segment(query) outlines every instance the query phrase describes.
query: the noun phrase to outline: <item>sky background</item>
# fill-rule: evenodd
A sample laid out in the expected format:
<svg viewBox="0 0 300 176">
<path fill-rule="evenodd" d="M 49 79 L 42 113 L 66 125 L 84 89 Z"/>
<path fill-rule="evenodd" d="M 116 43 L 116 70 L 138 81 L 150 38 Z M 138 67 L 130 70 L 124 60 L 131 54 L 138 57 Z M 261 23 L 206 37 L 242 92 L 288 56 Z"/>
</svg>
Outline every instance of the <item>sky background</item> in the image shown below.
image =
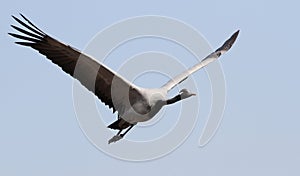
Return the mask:
<svg viewBox="0 0 300 176">
<path fill-rule="evenodd" d="M 108 2 L 94 1 L 71 2 L 57 1 L 38 2 L 30 1 L 11 1 L 2 3 L 0 13 L 0 44 L 2 53 L 0 75 L 1 84 L 0 99 L 1 105 L 0 110 L 0 175 L 50 175 L 70 175 L 74 176 L 85 175 L 118 175 L 122 174 L 141 175 L 204 175 L 208 176 L 221 175 L 274 175 L 299 175 L 300 151 L 300 127 L 300 100 L 299 57 L 297 53 L 299 49 L 299 1 L 264 1 L 260 0 L 246 1 L 208 1 L 190 2 L 160 1 L 154 0 L 150 2 L 132 1 L 121 2 L 113 1 Z M 23 13 L 42 29 L 58 39 L 79 49 L 83 49 L 91 38 L 102 29 L 125 18 L 144 15 L 161 15 L 181 20 L 197 29 L 209 42 L 214 49 L 237 29 L 241 30 L 237 43 L 229 53 L 222 58 L 221 62 L 226 79 L 227 99 L 223 120 L 218 131 L 210 143 L 202 148 L 198 148 L 198 139 L 208 113 L 209 95 L 209 81 L 204 70 L 200 71 L 195 75 L 202 86 L 199 90 L 203 109 L 192 133 L 184 144 L 168 155 L 159 159 L 145 162 L 131 162 L 115 159 L 101 152 L 89 142 L 79 127 L 73 107 L 72 90 L 73 80 L 33 50 L 18 47 L 13 44 L 15 40 L 8 36 L 7 32 L 12 31 L 9 24 L 16 24 L 9 15 L 18 15 L 19 11 Z M 157 50 L 160 42 L 155 40 L 147 40 L 127 45 L 127 49 L 121 49 L 114 56 L 123 56 L 122 52 L 135 53 L 137 46 L 150 50 Z M 128 134 L 128 138 L 142 138 L 141 136 L 151 133 L 151 128 L 147 128 L 147 132 L 139 133 L 142 129 L 138 128 Z M 117 57 L 112 57 L 107 64 L 113 68 L 121 62 Z M 177 57 L 191 67 L 193 59 Z M 171 47 L 165 41 L 167 51 Z"/>
</svg>

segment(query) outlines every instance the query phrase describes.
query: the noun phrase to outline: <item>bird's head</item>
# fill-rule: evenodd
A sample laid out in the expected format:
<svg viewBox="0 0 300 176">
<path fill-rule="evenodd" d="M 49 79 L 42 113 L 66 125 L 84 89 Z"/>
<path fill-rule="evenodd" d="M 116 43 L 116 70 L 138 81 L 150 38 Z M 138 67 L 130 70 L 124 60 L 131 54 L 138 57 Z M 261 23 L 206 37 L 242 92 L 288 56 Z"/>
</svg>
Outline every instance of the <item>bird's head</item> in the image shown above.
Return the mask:
<svg viewBox="0 0 300 176">
<path fill-rule="evenodd" d="M 180 91 L 181 99 L 189 98 L 188 97 L 194 96 L 197 94 L 189 92 L 187 89 L 183 89 Z"/>
</svg>

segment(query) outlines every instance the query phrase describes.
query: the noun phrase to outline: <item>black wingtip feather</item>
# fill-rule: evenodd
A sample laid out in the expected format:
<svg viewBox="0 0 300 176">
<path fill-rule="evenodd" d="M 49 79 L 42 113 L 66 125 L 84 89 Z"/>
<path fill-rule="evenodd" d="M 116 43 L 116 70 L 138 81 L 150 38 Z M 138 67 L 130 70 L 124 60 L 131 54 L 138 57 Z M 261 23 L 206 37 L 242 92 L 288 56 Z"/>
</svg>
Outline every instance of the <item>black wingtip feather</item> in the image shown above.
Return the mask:
<svg viewBox="0 0 300 176">
<path fill-rule="evenodd" d="M 17 18 L 13 15 L 10 16 L 15 19 Z"/>
<path fill-rule="evenodd" d="M 237 30 L 231 37 L 232 43 L 234 43 L 237 38 L 239 34 L 240 30 Z"/>
<path fill-rule="evenodd" d="M 35 42 L 39 42 L 40 40 L 33 38 L 28 37 L 17 34 L 11 33 L 7 33 L 10 35 L 16 38 L 28 41 Z"/>
<path fill-rule="evenodd" d="M 21 17 L 25 20 L 33 27 L 37 30 L 45 35 L 47 35 L 45 33 L 36 26 L 22 14 L 20 13 L 19 13 Z"/>
<path fill-rule="evenodd" d="M 42 32 L 41 33 L 38 29 L 34 29 L 37 28 L 30 22 L 28 22 L 29 20 L 28 21 L 26 20 L 30 25 L 29 25 L 25 23 L 19 19 L 12 15 L 12 16 L 14 19 L 15 20 L 24 27 L 25 27 L 30 30 L 30 31 L 35 33 L 36 34 L 40 35 L 41 36 L 45 36 L 46 34 Z"/>
<path fill-rule="evenodd" d="M 16 42 L 14 43 L 19 45 L 31 47 L 35 44 L 34 43 L 28 42 Z"/>
<path fill-rule="evenodd" d="M 236 40 L 239 34 L 240 30 L 238 30 L 233 34 L 232 34 L 230 38 L 224 42 L 224 43 L 221 47 L 216 50 L 217 51 L 228 51 L 232 46 Z"/>
<path fill-rule="evenodd" d="M 20 32 L 24 34 L 28 35 L 37 39 L 38 39 L 42 40 L 43 38 L 43 36 L 40 36 L 27 31 L 16 26 L 12 25 L 11 26 L 11 27 Z"/>
</svg>

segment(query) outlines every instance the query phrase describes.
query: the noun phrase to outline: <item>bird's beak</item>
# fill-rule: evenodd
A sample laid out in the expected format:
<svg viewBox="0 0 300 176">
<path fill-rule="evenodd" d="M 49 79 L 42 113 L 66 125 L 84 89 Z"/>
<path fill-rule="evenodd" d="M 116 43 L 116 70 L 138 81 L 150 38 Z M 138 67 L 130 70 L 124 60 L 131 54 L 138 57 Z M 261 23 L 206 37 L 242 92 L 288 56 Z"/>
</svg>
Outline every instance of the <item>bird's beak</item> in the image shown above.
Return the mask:
<svg viewBox="0 0 300 176">
<path fill-rule="evenodd" d="M 192 93 L 191 96 L 196 96 L 196 94 L 194 93 Z"/>
</svg>

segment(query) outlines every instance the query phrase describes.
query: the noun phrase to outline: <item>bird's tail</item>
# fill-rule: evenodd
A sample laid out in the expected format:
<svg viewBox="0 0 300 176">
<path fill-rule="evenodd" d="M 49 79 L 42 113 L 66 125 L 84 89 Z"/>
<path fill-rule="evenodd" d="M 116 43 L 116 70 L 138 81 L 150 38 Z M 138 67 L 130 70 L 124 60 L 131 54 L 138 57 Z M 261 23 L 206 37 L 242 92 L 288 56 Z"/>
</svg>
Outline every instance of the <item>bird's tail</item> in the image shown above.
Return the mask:
<svg viewBox="0 0 300 176">
<path fill-rule="evenodd" d="M 128 122 L 121 118 L 119 118 L 119 119 L 108 126 L 108 128 L 114 129 L 116 130 L 120 130 L 125 129 L 132 125 L 132 124 Z"/>
</svg>

